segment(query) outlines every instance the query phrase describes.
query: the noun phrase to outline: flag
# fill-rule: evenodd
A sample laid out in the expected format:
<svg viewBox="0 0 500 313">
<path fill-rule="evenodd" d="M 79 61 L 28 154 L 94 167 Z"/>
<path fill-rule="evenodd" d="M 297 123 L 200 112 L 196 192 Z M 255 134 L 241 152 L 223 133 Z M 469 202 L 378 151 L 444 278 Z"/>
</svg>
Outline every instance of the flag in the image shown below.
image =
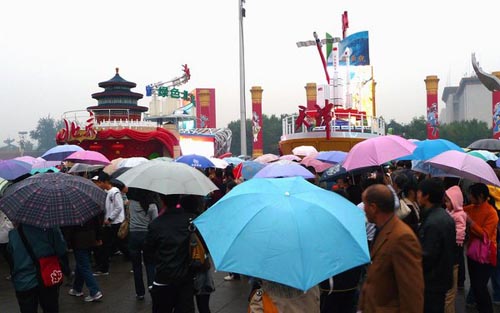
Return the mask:
<svg viewBox="0 0 500 313">
<path fill-rule="evenodd" d="M 333 57 L 332 53 L 333 41 L 333 37 L 328 33 L 326 33 L 326 50 L 327 62 L 327 66 L 333 66 Z"/>
</svg>

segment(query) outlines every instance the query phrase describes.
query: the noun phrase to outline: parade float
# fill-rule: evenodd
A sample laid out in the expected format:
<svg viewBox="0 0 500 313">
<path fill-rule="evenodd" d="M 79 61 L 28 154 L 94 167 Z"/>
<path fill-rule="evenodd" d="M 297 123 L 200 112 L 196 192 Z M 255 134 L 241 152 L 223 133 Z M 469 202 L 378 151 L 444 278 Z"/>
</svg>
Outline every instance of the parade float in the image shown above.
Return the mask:
<svg viewBox="0 0 500 313">
<path fill-rule="evenodd" d="M 316 46 L 325 72 L 326 84 L 309 83 L 305 86 L 307 103 L 299 106 L 299 112 L 285 117 L 282 121 L 283 132 L 279 145 L 282 154 L 290 154 L 295 147 L 304 145 L 313 146 L 319 151 L 337 150 L 348 151 L 357 143 L 368 138 L 385 134 L 385 124 L 382 118 L 376 118 L 375 85 L 373 68 L 370 64 L 368 37 L 368 31 L 358 32 L 347 36 L 348 23 L 347 12 L 342 15 L 342 39 L 338 37 L 333 37 L 327 34 L 325 39 L 321 40 L 315 32 L 313 40 L 296 43 L 298 47 Z M 326 46 L 326 58 L 322 48 Z"/>
<path fill-rule="evenodd" d="M 188 82 L 191 74 L 187 65 L 183 65 L 183 74 L 168 81 L 151 84 L 146 87 L 146 96 L 152 98 L 148 107 L 138 105 L 138 100 L 143 98 L 142 94 L 131 91 L 137 84 L 126 80 L 120 76 L 118 67 L 114 77 L 97 85 L 105 90 L 91 95 L 97 101 L 97 105 L 88 107 L 83 111 L 68 111 L 63 114 L 64 128 L 58 131 L 56 138 L 57 144 L 76 144 L 87 150 L 98 151 L 110 159 L 142 156 L 150 159 L 163 156 L 175 158 L 183 154 L 196 153 L 208 156 L 220 156 L 228 153 L 231 141 L 231 130 L 215 128 L 215 90 L 207 88 L 197 89 L 190 92 L 178 88 Z"/>
</svg>

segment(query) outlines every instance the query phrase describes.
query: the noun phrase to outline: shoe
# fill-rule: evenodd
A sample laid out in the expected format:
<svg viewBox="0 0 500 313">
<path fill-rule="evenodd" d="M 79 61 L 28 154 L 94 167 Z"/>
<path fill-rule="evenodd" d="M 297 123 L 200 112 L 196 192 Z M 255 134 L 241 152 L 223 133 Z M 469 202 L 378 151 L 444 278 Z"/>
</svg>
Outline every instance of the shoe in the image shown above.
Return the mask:
<svg viewBox="0 0 500 313">
<path fill-rule="evenodd" d="M 224 279 L 226 281 L 230 281 L 234 280 L 234 276 L 230 274 L 230 275 L 225 276 Z"/>
<path fill-rule="evenodd" d="M 92 302 L 100 300 L 103 296 L 102 292 L 100 291 L 99 291 L 93 296 L 90 295 L 85 297 L 84 300 L 86 302 Z"/>
<path fill-rule="evenodd" d="M 76 291 L 75 289 L 71 288 L 68 292 L 69 295 L 77 297 L 80 297 L 84 295 L 84 293 L 80 291 L 81 292 Z"/>
<path fill-rule="evenodd" d="M 109 275 L 109 272 L 107 272 L 97 271 L 93 273 L 93 276 L 105 276 Z"/>
<path fill-rule="evenodd" d="M 139 300 L 144 300 L 145 298 L 145 296 L 143 295 L 136 295 L 136 299 Z"/>
</svg>

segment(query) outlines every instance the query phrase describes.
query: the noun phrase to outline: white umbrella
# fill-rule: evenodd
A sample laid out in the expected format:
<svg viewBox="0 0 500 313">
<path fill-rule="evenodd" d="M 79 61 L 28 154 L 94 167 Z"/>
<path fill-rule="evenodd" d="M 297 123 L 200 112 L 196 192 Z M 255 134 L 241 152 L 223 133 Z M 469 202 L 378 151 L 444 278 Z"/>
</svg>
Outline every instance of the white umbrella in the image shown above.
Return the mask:
<svg viewBox="0 0 500 313">
<path fill-rule="evenodd" d="M 147 162 L 132 168 L 116 178 L 129 187 L 139 188 L 165 194 L 182 194 L 199 195 L 203 196 L 218 189 L 202 172 L 183 163 L 177 162 Z"/>
<path fill-rule="evenodd" d="M 313 146 L 307 146 L 303 145 L 305 146 L 301 146 L 295 147 L 292 151 L 292 152 L 294 155 L 303 156 L 310 156 L 315 155 L 318 153 L 317 149 Z"/>
<path fill-rule="evenodd" d="M 143 157 L 129 157 L 131 158 L 126 158 L 121 160 L 118 164 L 117 168 L 128 167 L 134 167 L 147 162 L 149 160 Z"/>
<path fill-rule="evenodd" d="M 229 164 L 228 162 L 222 159 L 211 157 L 208 159 L 214 164 L 216 168 L 225 169 Z"/>
<path fill-rule="evenodd" d="M 94 165 L 79 163 L 75 163 L 68 172 L 69 173 L 74 173 L 91 172 L 99 169 L 104 167 L 104 165 Z"/>
</svg>

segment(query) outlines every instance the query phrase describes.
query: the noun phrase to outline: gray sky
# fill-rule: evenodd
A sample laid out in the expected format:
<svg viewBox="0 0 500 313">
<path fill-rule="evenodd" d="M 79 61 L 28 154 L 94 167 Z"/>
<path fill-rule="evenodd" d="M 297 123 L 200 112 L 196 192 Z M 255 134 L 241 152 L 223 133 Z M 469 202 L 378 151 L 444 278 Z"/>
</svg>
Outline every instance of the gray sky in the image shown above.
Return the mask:
<svg viewBox="0 0 500 313">
<path fill-rule="evenodd" d="M 147 84 L 180 76 L 182 64 L 187 63 L 191 69 L 192 80 L 180 89 L 216 88 L 217 124 L 221 128 L 239 117 L 238 8 L 238 0 L 131 1 L 127 0 L 47 1 L 3 1 L 0 5 L 0 140 L 9 136 L 17 138 L 17 131 L 34 129 L 39 118 L 48 114 L 59 119 L 64 111 L 83 109 L 97 103 L 89 95 L 101 90 L 97 84 L 114 76 L 114 67 L 119 67 L 123 78 L 137 83 L 136 92 L 144 93 Z M 498 37 L 500 2 L 481 0 L 471 2 L 445 0 L 437 1 L 347 1 L 343 2 L 320 0 L 298 1 L 268 0 L 246 0 L 247 17 L 244 21 L 245 39 L 246 90 L 257 84 L 263 87 L 263 114 L 294 113 L 306 100 L 304 87 L 307 82 L 324 83 L 324 73 L 315 47 L 297 48 L 296 41 L 311 40 L 313 31 L 341 36 L 341 15 L 344 10 L 349 12 L 350 33 L 366 30 L 370 32 L 370 56 L 377 84 L 376 95 L 378 115 L 404 122 L 424 114 L 426 98 L 424 80 L 427 75 L 438 75 L 440 79 L 439 99 L 445 86 L 458 85 L 460 78 L 471 73 L 470 53 L 474 51 L 484 70 L 490 72 L 500 70 L 500 62 Z M 247 118 L 251 107 L 250 95 L 247 91 Z M 139 104 L 147 106 L 150 99 L 144 98 Z"/>
</svg>

